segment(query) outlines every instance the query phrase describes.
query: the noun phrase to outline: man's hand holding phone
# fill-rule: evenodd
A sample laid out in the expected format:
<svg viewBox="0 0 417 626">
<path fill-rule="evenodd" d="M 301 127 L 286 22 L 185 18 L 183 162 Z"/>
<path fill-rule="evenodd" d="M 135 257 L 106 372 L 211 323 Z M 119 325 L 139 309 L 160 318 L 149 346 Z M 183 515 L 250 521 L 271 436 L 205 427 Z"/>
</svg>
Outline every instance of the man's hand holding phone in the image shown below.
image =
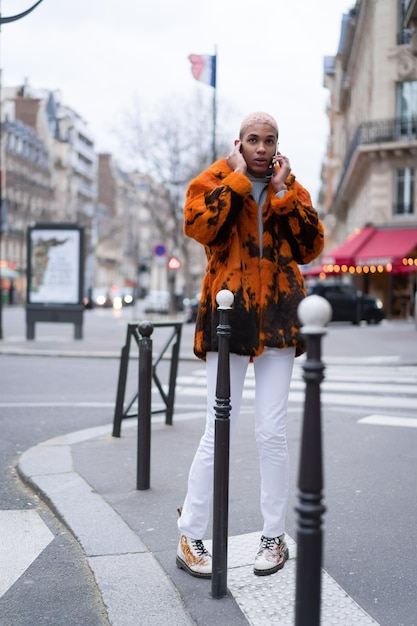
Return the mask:
<svg viewBox="0 0 417 626">
<path fill-rule="evenodd" d="M 246 174 L 247 172 L 247 165 L 245 160 L 242 154 L 241 149 L 242 144 L 239 140 L 235 145 L 233 150 L 226 159 L 228 164 L 230 168 L 241 173 Z"/>
<path fill-rule="evenodd" d="M 291 171 L 290 163 L 288 157 L 283 155 L 278 151 L 273 158 L 272 162 L 273 166 L 273 174 L 271 180 L 273 186 L 276 192 L 286 191 L 287 189 L 285 183 L 286 180 Z M 280 167 L 275 167 L 278 165 Z"/>
</svg>

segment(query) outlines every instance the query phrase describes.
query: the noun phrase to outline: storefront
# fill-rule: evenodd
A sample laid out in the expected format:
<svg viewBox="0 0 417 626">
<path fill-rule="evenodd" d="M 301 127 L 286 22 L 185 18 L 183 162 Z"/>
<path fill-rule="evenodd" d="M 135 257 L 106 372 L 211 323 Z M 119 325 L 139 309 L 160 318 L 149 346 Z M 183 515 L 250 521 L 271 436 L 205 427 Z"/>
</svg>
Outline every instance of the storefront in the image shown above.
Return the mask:
<svg viewBox="0 0 417 626">
<path fill-rule="evenodd" d="M 417 228 L 379 228 L 367 226 L 330 253 L 323 256 L 320 276 L 325 276 L 331 274 L 350 275 L 358 289 L 380 298 L 384 303 L 384 307 L 387 318 L 407 318 L 413 315 L 417 288 Z"/>
<path fill-rule="evenodd" d="M 0 278 L 1 290 L 2 304 L 17 304 L 16 289 L 16 284 L 20 279 L 21 275 L 16 269 L 15 265 L 7 262 L 0 260 Z"/>
</svg>

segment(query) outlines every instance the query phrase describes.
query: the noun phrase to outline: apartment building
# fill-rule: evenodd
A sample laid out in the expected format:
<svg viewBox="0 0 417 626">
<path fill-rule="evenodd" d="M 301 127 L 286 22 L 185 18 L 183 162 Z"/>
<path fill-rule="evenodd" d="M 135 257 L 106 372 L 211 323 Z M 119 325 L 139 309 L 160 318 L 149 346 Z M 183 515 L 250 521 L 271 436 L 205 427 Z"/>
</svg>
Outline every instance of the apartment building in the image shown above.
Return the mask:
<svg viewBox="0 0 417 626">
<path fill-rule="evenodd" d="M 46 146 L 39 139 L 33 129 L 16 120 L 6 122 L 3 128 L 5 148 L 8 158 L 4 176 L 7 183 L 4 201 L 5 211 L 4 218 L 6 235 L 3 252 L 13 265 L 21 267 L 25 260 L 22 249 L 25 245 L 24 236 L 27 227 L 33 219 L 41 220 L 52 213 L 54 204 L 54 197 L 48 158 L 48 152 Z"/>
<path fill-rule="evenodd" d="M 417 203 L 415 185 L 417 162 L 417 39 L 413 24 L 416 14 L 416 1 L 398 0 L 358 0 L 342 20 L 339 44 L 336 55 L 324 58 L 324 85 L 329 91 L 328 107 L 329 133 L 321 177 L 322 183 L 318 205 L 326 230 L 326 248 L 321 260 L 322 265 L 315 271 L 322 276 L 335 275 L 353 282 L 358 288 L 381 298 L 388 318 L 410 316 L 414 310 L 417 270 Z"/>
<path fill-rule="evenodd" d="M 95 261 L 95 287 L 108 287 L 112 285 L 136 287 L 139 295 L 144 295 L 150 286 L 150 277 L 152 254 L 152 247 L 158 239 L 154 220 L 152 220 L 151 208 L 156 196 L 153 180 L 148 176 L 135 172 L 127 172 L 121 169 L 111 154 L 103 153 L 98 155 L 98 200 L 94 223 Z"/>
<path fill-rule="evenodd" d="M 13 286 L 17 296 L 15 301 L 24 302 L 26 293 L 27 248 L 26 235 L 29 227 L 40 222 L 74 223 L 84 228 L 84 283 L 86 290 L 98 287 L 109 289 L 113 286 L 137 288 L 139 295 L 144 295 L 153 284 L 166 286 L 168 273 L 167 258 L 155 258 L 154 247 L 162 241 L 166 245 L 167 253 L 172 250 L 171 237 L 159 232 L 161 224 L 170 232 L 169 199 L 167 190 L 150 177 L 135 171 L 124 172 L 110 154 L 96 154 L 95 141 L 88 124 L 75 110 L 63 103 L 59 92 L 34 89 L 27 84 L 18 87 L 5 87 L 2 105 L 1 161 L 3 172 L 2 188 L 3 198 L 0 260 L 20 273 Z M 7 293 L 10 287 L 8 279 L 3 281 L 3 292 Z"/>
<path fill-rule="evenodd" d="M 91 231 L 91 222 L 96 202 L 96 157 L 93 138 L 87 124 L 76 112 L 60 102 L 56 93 L 31 88 L 26 84 L 18 87 L 5 87 L 2 108 L 2 163 L 4 175 L 3 187 L 4 207 L 4 220 L 1 255 L 3 260 L 17 268 L 22 273 L 17 283 L 19 298 L 23 302 L 25 295 L 25 276 L 27 265 L 26 234 L 28 227 L 40 222 L 66 222 L 77 223 L 85 228 L 88 243 Z"/>
</svg>

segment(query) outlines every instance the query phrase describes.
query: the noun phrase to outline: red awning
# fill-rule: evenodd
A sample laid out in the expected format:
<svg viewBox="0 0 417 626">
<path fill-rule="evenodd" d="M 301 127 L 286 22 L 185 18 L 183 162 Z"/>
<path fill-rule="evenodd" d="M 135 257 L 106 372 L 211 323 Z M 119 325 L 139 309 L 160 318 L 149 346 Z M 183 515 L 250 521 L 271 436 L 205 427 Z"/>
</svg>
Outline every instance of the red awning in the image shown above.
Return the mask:
<svg viewBox="0 0 417 626">
<path fill-rule="evenodd" d="M 373 227 L 365 227 L 357 233 L 350 237 L 345 242 L 328 254 L 325 254 L 322 260 L 323 265 L 342 265 L 353 266 L 357 263 L 355 259 L 357 254 L 373 235 L 377 230 Z"/>
<path fill-rule="evenodd" d="M 417 249 L 417 228 L 409 229 L 396 229 L 385 229 L 375 230 L 372 236 L 358 251 L 355 258 L 356 264 L 360 266 L 369 265 L 386 265 L 390 263 L 394 266 L 403 266 L 403 259 L 409 257 L 416 257 Z"/>
</svg>

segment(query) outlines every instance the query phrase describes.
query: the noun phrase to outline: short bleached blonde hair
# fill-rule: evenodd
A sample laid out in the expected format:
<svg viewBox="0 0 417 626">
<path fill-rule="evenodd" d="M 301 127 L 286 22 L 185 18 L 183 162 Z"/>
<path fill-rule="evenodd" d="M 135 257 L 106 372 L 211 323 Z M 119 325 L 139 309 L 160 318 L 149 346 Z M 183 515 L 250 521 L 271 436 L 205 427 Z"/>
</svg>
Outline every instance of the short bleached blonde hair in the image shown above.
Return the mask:
<svg viewBox="0 0 417 626">
<path fill-rule="evenodd" d="M 260 112 L 255 112 L 248 115 L 242 120 L 240 127 L 240 138 L 242 138 L 247 129 L 251 126 L 258 124 L 267 124 L 275 129 L 278 137 L 279 132 L 278 125 L 276 121 L 273 116 L 265 112 L 259 111 Z"/>
</svg>

